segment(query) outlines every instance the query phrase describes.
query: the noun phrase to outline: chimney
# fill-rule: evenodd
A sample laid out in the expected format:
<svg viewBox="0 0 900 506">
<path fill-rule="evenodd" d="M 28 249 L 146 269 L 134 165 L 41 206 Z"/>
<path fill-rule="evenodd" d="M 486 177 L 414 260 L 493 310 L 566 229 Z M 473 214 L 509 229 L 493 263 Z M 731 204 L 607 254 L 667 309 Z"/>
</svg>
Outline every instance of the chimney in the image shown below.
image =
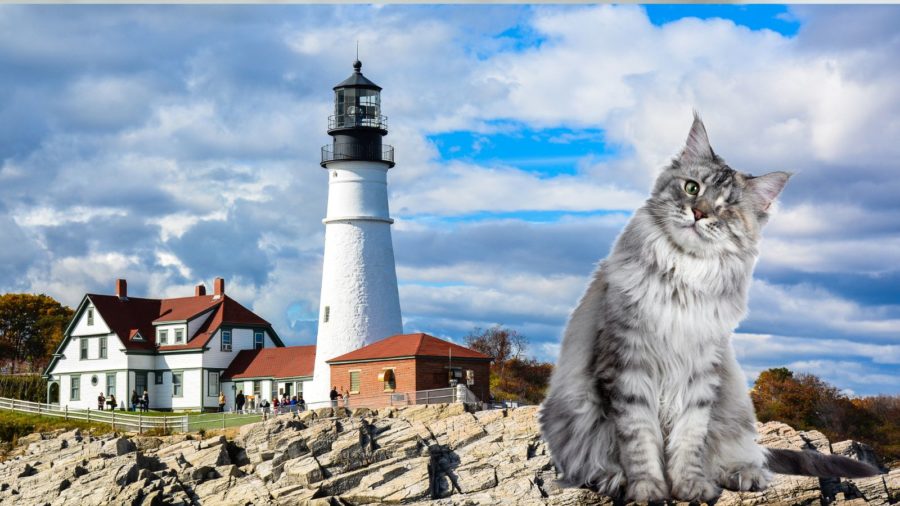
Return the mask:
<svg viewBox="0 0 900 506">
<path fill-rule="evenodd" d="M 197 284 L 195 288 L 195 296 L 205 296 L 206 294 L 206 288 L 204 284 Z"/>
<path fill-rule="evenodd" d="M 125 279 L 116 279 L 116 295 L 121 299 L 127 299 L 127 283 Z"/>
<path fill-rule="evenodd" d="M 220 297 L 224 295 L 225 289 L 225 283 L 223 278 L 215 278 L 214 285 L 214 295 Z"/>
</svg>

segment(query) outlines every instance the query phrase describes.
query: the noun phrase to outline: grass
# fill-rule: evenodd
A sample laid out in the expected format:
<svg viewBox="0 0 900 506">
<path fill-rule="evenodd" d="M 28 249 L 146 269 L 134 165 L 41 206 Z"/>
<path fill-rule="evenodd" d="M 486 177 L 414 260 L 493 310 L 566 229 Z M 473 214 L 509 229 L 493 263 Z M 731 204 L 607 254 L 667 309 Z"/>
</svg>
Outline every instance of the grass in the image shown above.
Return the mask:
<svg viewBox="0 0 900 506">
<path fill-rule="evenodd" d="M 223 413 L 190 411 L 181 412 L 163 411 L 132 412 L 116 410 L 116 415 L 125 414 L 133 416 L 141 415 L 150 418 L 155 418 L 168 417 L 174 419 L 179 419 L 183 416 L 188 416 L 188 427 L 189 431 L 219 429 L 223 428 Z M 262 414 L 238 414 L 231 412 L 226 412 L 224 415 L 224 428 L 237 427 L 250 423 L 258 422 L 262 420 Z M 173 419 L 173 426 L 177 426 Z M 158 432 L 165 432 L 163 429 Z"/>
<path fill-rule="evenodd" d="M 108 424 L 40 415 L 34 414 L 0 410 L 0 443 L 10 444 L 14 447 L 18 438 L 37 432 L 48 432 L 59 429 L 70 430 L 77 428 L 96 433 L 104 433 L 113 432 L 112 427 Z M 155 411 L 141 413 L 147 417 L 175 417 L 188 416 L 188 428 L 190 432 L 204 431 L 209 432 L 229 432 L 240 426 L 261 421 L 263 416 L 256 414 L 251 415 L 245 414 L 225 413 L 223 422 L 223 413 L 207 413 L 191 412 L 179 413 Z M 145 435 L 163 435 L 171 433 L 174 428 L 182 428 L 180 424 L 173 424 L 171 429 L 155 428 L 143 431 Z M 132 414 L 136 413 L 117 411 L 116 414 L 125 413 Z"/>
<path fill-rule="evenodd" d="M 45 416 L 2 410 L 0 414 L 0 441 L 14 443 L 20 437 L 36 432 L 47 432 L 59 429 L 70 430 L 77 428 L 88 431 L 104 433 L 113 431 L 109 425 L 78 420 L 67 420 L 63 418 Z"/>
</svg>

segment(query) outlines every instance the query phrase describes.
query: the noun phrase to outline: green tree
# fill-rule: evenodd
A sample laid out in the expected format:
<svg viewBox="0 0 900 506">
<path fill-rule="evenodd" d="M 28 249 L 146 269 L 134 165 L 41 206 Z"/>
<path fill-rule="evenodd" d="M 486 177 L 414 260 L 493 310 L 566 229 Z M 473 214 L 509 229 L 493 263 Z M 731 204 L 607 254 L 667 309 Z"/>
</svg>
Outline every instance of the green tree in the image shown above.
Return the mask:
<svg viewBox="0 0 900 506">
<path fill-rule="evenodd" d="M 52 352 L 61 340 L 67 323 L 72 317 L 73 311 L 47 295 L 21 294 L 0 294 L 0 358 L 11 366 L 11 372 L 15 373 L 18 367 L 24 362 L 32 372 L 43 368 L 48 362 Z"/>
</svg>

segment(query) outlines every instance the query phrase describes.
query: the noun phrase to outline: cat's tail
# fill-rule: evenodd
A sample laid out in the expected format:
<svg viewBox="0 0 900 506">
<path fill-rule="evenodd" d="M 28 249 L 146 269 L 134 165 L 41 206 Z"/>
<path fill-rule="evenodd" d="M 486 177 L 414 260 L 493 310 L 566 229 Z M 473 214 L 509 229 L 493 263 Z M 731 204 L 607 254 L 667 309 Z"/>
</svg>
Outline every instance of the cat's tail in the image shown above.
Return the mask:
<svg viewBox="0 0 900 506">
<path fill-rule="evenodd" d="M 853 478 L 869 477 L 881 474 L 880 470 L 869 464 L 839 455 L 826 455 L 813 450 L 795 450 L 771 448 L 767 448 L 767 469 L 779 474 L 800 475 L 827 478 L 836 478 L 840 477 Z"/>
</svg>

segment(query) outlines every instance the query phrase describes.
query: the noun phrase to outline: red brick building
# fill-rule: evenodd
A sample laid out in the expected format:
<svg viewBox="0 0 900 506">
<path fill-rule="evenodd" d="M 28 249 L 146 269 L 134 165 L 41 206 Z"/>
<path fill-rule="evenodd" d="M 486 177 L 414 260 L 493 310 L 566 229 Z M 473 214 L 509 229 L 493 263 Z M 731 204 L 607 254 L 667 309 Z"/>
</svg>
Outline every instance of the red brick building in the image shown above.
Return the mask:
<svg viewBox="0 0 900 506">
<path fill-rule="evenodd" d="M 483 401 L 489 398 L 489 371 L 492 358 L 479 352 L 445 341 L 424 333 L 391 336 L 359 349 L 326 361 L 330 365 L 332 382 L 340 392 L 349 391 L 352 403 L 354 397 L 362 398 L 395 394 L 402 403 L 402 395 L 418 391 L 448 388 L 452 377 L 457 382 L 468 385 L 470 390 Z"/>
</svg>

